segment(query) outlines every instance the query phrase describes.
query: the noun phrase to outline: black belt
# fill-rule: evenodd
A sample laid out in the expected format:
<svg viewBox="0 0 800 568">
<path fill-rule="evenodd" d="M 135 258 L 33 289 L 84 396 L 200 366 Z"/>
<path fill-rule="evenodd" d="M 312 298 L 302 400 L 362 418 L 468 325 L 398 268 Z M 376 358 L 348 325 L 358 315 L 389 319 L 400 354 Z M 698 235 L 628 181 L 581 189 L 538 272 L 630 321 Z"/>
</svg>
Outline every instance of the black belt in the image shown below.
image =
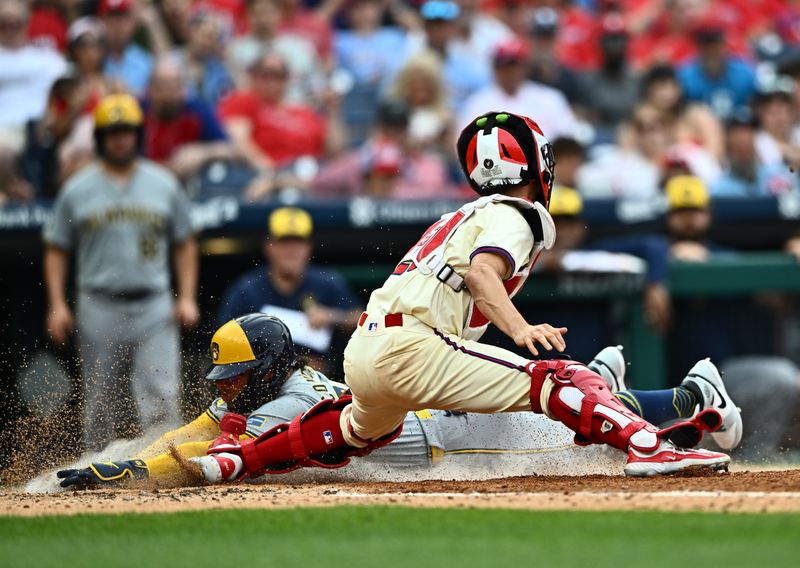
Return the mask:
<svg viewBox="0 0 800 568">
<path fill-rule="evenodd" d="M 100 296 L 109 299 L 121 301 L 136 301 L 145 299 L 160 293 L 162 292 L 160 291 L 149 289 L 138 289 L 123 291 L 115 291 L 104 289 L 91 289 L 87 290 L 89 294 Z"/>
</svg>

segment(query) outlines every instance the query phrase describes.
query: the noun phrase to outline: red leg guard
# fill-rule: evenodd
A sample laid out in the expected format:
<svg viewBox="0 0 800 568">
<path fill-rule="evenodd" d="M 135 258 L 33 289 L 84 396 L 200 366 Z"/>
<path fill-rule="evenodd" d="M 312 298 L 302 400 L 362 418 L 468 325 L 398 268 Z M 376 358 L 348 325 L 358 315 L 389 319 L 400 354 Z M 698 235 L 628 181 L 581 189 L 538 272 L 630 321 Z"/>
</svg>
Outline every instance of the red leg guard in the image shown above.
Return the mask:
<svg viewBox="0 0 800 568">
<path fill-rule="evenodd" d="M 352 457 L 365 455 L 378 448 L 388 444 L 400 435 L 402 427 L 378 440 L 368 442 L 365 448 L 356 448 L 347 444 L 342 435 L 340 425 L 340 417 L 342 410 L 353 400 L 349 394 L 336 400 L 329 399 L 322 401 L 290 422 L 275 427 L 255 439 L 242 442 L 241 453 L 245 470 L 251 478 L 266 473 L 275 474 L 284 473 L 303 467 L 313 467 L 336 468 L 346 466 Z"/>
<path fill-rule="evenodd" d="M 615 397 L 601 377 L 580 363 L 573 361 L 554 360 L 550 361 L 533 361 L 525 367 L 531 378 L 530 400 L 532 409 L 564 424 L 576 433 L 575 443 L 581 445 L 603 443 L 625 451 L 631 446 L 644 452 L 656 450 L 660 442 L 657 428 L 629 410 Z"/>
</svg>

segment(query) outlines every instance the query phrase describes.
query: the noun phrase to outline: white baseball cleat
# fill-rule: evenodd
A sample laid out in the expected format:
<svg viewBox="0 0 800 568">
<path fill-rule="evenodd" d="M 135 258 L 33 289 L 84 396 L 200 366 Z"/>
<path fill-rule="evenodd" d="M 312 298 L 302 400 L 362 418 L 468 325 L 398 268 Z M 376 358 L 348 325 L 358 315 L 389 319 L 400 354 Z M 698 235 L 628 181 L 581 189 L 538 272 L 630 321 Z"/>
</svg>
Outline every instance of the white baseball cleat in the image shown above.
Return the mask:
<svg viewBox="0 0 800 568">
<path fill-rule="evenodd" d="M 618 392 L 628 390 L 625 383 L 626 363 L 622 351 L 622 345 L 616 346 L 607 346 L 599 352 L 587 366 L 591 370 L 600 375 L 608 385 L 612 392 Z"/>
<path fill-rule="evenodd" d="M 647 477 L 657 475 L 669 474 L 692 469 L 705 469 L 714 470 L 727 469 L 731 457 L 722 453 L 699 449 L 686 449 L 678 448 L 666 440 L 662 440 L 658 448 L 652 452 L 643 452 L 630 448 L 628 452 L 628 459 L 624 468 L 624 473 L 628 476 Z"/>
<path fill-rule="evenodd" d="M 708 358 L 699 361 L 695 364 L 681 383 L 683 387 L 695 394 L 698 400 L 700 410 L 712 408 L 718 411 L 722 419 L 722 423 L 719 429 L 711 434 L 715 442 L 724 450 L 731 450 L 738 446 L 742 437 L 742 421 L 739 409 L 734 403 L 727 392 L 719 372 L 714 364 Z"/>
</svg>

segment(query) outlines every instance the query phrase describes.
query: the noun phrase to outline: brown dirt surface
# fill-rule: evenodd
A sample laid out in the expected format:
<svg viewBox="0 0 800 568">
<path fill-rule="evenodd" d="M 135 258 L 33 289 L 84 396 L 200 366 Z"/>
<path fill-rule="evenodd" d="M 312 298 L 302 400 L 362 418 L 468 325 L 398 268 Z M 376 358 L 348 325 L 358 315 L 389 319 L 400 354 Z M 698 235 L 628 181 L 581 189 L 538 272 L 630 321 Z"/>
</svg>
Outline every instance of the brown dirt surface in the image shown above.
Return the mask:
<svg viewBox="0 0 800 568">
<path fill-rule="evenodd" d="M 455 481 L 292 483 L 279 482 L 171 489 L 136 489 L 73 491 L 46 494 L 4 490 L 0 491 L 0 515 L 64 515 L 89 513 L 158 512 L 237 508 L 285 508 L 318 506 L 382 504 L 428 507 L 487 508 L 507 508 L 537 510 L 568 509 L 599 510 L 645 510 L 739 512 L 800 512 L 800 469 L 780 471 L 746 471 L 646 478 L 630 478 L 598 475 L 575 477 L 562 476 L 518 477 L 477 481 Z"/>
</svg>

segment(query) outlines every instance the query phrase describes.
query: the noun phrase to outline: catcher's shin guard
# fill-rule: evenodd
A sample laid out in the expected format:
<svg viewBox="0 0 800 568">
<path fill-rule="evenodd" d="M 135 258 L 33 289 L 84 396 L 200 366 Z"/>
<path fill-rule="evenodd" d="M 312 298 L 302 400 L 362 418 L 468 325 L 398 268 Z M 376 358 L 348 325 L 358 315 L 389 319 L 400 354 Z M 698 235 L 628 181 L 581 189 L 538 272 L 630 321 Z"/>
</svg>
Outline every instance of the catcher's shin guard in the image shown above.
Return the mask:
<svg viewBox="0 0 800 568">
<path fill-rule="evenodd" d="M 532 409 L 564 424 L 575 432 L 575 443 L 579 445 L 603 443 L 627 452 L 630 446 L 644 452 L 654 451 L 659 445 L 660 441 L 657 428 L 629 410 L 616 398 L 602 378 L 582 364 L 574 361 L 555 360 L 551 361 L 532 361 L 525 367 L 531 378 L 530 400 Z"/>
<path fill-rule="evenodd" d="M 284 473 L 303 467 L 339 468 L 347 465 L 352 457 L 365 455 L 378 448 L 388 444 L 400 435 L 402 425 L 395 431 L 375 441 L 364 441 L 365 446 L 360 448 L 349 445 L 344 439 L 340 425 L 340 419 L 343 409 L 351 403 L 352 398 L 349 394 L 336 400 L 330 399 L 324 400 L 290 422 L 275 427 L 255 439 L 242 442 L 240 454 L 244 462 L 244 469 L 251 478 L 265 473 L 274 474 Z"/>
</svg>

